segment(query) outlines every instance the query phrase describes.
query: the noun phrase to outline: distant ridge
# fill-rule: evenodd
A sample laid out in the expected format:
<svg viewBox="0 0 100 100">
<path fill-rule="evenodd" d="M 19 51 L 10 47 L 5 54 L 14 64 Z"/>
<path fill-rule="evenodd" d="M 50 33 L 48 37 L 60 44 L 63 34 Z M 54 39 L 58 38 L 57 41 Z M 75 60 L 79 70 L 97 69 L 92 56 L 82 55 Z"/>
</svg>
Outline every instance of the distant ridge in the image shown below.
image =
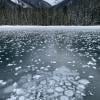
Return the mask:
<svg viewBox="0 0 100 100">
<path fill-rule="evenodd" d="M 15 8 L 19 7 L 26 8 L 52 8 L 57 7 L 55 8 L 60 7 L 67 5 L 74 0 L 0 0 L 0 7 L 3 7 L 8 8 L 6 7 L 11 8 Z"/>
</svg>

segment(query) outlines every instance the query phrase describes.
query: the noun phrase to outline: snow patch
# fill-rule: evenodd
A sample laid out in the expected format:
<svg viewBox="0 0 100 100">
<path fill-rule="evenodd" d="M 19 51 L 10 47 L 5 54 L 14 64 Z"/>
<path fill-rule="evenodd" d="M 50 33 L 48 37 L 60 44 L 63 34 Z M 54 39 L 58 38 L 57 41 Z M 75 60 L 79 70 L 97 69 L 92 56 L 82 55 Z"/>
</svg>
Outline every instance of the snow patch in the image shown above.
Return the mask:
<svg viewBox="0 0 100 100">
<path fill-rule="evenodd" d="M 19 1 L 17 0 L 10 0 L 14 3 L 19 4 Z"/>
<path fill-rule="evenodd" d="M 62 2 L 63 1 L 65 0 L 42 0 L 48 3 L 53 6 L 54 6 Z"/>
</svg>

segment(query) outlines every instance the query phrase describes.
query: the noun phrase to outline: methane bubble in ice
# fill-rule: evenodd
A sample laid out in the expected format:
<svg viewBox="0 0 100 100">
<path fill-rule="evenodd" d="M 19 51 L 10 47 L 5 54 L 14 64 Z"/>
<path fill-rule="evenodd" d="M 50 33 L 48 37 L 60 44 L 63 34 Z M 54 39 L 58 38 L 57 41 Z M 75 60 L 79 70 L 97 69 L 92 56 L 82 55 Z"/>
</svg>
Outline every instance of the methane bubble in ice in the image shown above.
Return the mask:
<svg viewBox="0 0 100 100">
<path fill-rule="evenodd" d="M 9 97 L 5 100 L 82 100 L 84 95 L 85 95 L 85 89 L 86 87 L 89 83 L 89 81 L 85 79 L 80 79 L 79 75 L 76 71 L 72 70 L 69 69 L 64 66 L 63 67 L 57 68 L 52 72 L 39 72 L 35 75 L 31 74 L 26 75 L 21 77 L 19 81 L 14 83 L 13 85 L 4 89 L 4 93 L 11 93 L 10 97 Z"/>
</svg>

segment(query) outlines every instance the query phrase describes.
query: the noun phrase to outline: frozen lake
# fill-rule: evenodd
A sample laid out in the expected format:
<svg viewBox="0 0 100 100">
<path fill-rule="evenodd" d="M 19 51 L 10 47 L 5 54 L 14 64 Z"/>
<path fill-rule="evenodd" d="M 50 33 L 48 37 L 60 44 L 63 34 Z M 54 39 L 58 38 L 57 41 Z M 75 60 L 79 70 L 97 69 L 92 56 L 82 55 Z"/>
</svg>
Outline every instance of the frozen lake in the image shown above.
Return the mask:
<svg viewBox="0 0 100 100">
<path fill-rule="evenodd" d="M 100 28 L 98 27 L 88 27 L 90 28 L 84 27 L 79 28 L 75 27 L 61 27 L 61 29 L 54 27 L 49 28 L 49 27 L 40 28 L 36 27 L 34 28 L 30 27 L 24 28 L 16 27 L 18 28 L 8 27 L 0 27 L 0 100 L 99 100 L 100 96 Z"/>
</svg>

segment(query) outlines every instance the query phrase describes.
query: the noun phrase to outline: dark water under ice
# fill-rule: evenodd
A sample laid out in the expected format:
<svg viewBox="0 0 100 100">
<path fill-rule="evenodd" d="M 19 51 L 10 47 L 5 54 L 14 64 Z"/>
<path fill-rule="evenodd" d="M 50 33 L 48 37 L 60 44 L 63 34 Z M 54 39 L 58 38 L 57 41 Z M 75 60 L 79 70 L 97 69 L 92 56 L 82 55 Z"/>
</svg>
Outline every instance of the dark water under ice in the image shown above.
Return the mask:
<svg viewBox="0 0 100 100">
<path fill-rule="evenodd" d="M 53 33 L 45 32 L 41 33 L 37 32 L 27 32 L 23 31 L 19 32 L 18 31 L 14 32 L 0 32 L 0 100 L 4 100 L 9 97 L 10 93 L 8 94 L 3 93 L 5 88 L 8 87 L 15 82 L 17 83 L 20 79 L 21 77 L 26 75 L 35 74 L 41 71 L 44 72 L 50 72 L 54 71 L 57 67 L 65 66 L 71 70 L 78 72 L 81 79 L 86 79 L 90 81 L 89 85 L 87 86 L 85 90 L 86 96 L 83 96 L 84 100 L 99 100 L 100 98 L 100 32 L 63 32 L 61 33 L 57 32 Z M 73 99 L 68 99 L 71 100 Z"/>
</svg>

